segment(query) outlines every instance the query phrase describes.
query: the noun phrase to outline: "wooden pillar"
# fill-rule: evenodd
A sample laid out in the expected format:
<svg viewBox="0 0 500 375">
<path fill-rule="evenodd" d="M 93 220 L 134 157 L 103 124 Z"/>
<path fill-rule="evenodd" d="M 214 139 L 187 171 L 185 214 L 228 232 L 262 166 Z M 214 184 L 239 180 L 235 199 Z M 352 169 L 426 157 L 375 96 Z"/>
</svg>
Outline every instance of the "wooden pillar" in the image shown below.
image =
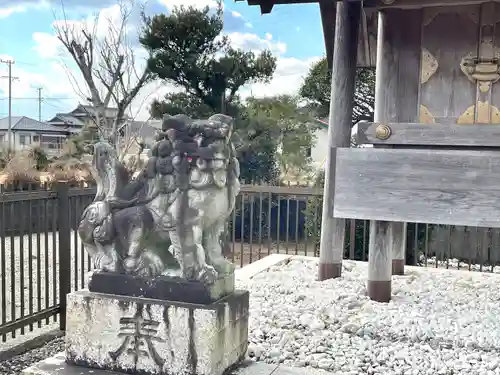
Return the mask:
<svg viewBox="0 0 500 375">
<path fill-rule="evenodd" d="M 378 21 L 377 58 L 375 101 L 375 122 L 418 122 L 419 108 L 419 101 L 421 46 L 422 10 L 387 9 L 379 12 Z M 389 302 L 391 294 L 391 274 L 399 275 L 404 274 L 407 224 L 402 222 L 380 222 L 376 221 L 370 224 L 368 293 L 371 299 L 383 302 Z"/>
<path fill-rule="evenodd" d="M 388 302 L 391 298 L 392 256 L 392 241 L 393 228 L 392 223 L 384 221 L 370 221 L 369 250 L 367 291 L 370 299 L 380 302 Z M 375 102 L 374 118 L 375 122 L 383 122 L 389 120 L 391 113 L 395 113 L 395 108 L 396 104 L 393 96 L 387 97 L 389 93 L 397 91 L 397 76 L 394 71 L 397 59 L 395 47 L 391 40 L 390 36 L 389 23 L 385 11 L 379 11 L 378 18 L 377 55 L 376 69 Z"/>
<path fill-rule="evenodd" d="M 407 223 L 401 222 L 391 222 L 392 230 L 392 236 L 390 239 L 389 245 L 392 250 L 392 275 L 403 275 L 404 271 L 405 261 L 407 233 Z"/>
<path fill-rule="evenodd" d="M 333 217 L 333 206 L 335 183 L 336 149 L 340 147 L 349 147 L 350 145 L 356 71 L 358 32 L 361 15 L 361 2 L 352 3 L 345 0 L 337 2 L 336 8 L 335 37 L 332 67 L 332 86 L 328 134 L 329 146 L 329 151 L 327 155 L 324 192 L 318 277 L 320 281 L 341 276 L 342 261 L 345 239 L 345 219 L 337 219 Z"/>
<path fill-rule="evenodd" d="M 393 227 L 391 222 L 383 221 L 370 221 L 369 250 L 369 258 L 368 275 L 367 290 L 369 298 L 378 302 L 388 302 L 391 298 L 391 283 L 392 265 L 391 263 L 392 255 L 390 251 L 391 247 L 391 238 L 393 234 Z"/>
</svg>

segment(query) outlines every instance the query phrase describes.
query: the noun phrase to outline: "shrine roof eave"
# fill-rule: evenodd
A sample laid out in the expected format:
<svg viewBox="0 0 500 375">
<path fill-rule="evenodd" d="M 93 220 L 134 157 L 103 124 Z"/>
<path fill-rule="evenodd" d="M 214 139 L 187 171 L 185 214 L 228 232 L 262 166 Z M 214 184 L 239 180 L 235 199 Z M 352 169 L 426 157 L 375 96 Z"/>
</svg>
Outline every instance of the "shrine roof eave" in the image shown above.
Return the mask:
<svg viewBox="0 0 500 375">
<path fill-rule="evenodd" d="M 318 3 L 323 4 L 333 2 L 330 0 L 327 1 L 323 0 L 234 0 L 237 2 L 247 1 L 248 5 L 253 6 L 260 6 L 261 12 L 262 14 L 266 14 L 270 13 L 275 5 L 297 4 Z M 363 0 L 347 0 L 353 2 L 358 2 Z M 339 1 L 341 0 L 336 0 Z"/>
</svg>

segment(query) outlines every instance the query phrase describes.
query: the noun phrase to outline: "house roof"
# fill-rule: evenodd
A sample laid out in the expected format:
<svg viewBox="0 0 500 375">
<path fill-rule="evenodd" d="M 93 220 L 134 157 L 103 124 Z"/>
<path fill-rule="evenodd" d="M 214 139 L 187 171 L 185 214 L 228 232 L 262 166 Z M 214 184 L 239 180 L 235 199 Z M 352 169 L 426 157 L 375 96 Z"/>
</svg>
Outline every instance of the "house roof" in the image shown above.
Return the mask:
<svg viewBox="0 0 500 375">
<path fill-rule="evenodd" d="M 68 113 L 70 115 L 81 117 L 94 116 L 96 115 L 96 110 L 93 106 L 87 105 L 78 105 L 74 110 Z M 109 107 L 105 109 L 105 116 L 108 118 L 114 118 L 116 117 L 118 113 L 118 109 Z"/>
<path fill-rule="evenodd" d="M 68 114 L 57 113 L 57 115 L 50 120 L 46 122 L 51 123 L 61 123 L 70 126 L 79 126 L 83 127 L 84 126 L 84 122 L 78 118 L 70 115 Z"/>
<path fill-rule="evenodd" d="M 24 116 L 11 116 L 11 131 L 23 131 L 46 132 L 52 132 L 63 133 L 67 131 L 56 126 L 50 124 L 46 122 L 41 122 L 31 118 Z M 8 130 L 9 117 L 0 118 L 0 130 Z"/>
<path fill-rule="evenodd" d="M 155 136 L 157 131 L 161 129 L 162 120 L 151 120 L 149 121 L 131 121 L 128 123 L 129 133 L 138 136 L 144 139 L 151 139 Z"/>
</svg>

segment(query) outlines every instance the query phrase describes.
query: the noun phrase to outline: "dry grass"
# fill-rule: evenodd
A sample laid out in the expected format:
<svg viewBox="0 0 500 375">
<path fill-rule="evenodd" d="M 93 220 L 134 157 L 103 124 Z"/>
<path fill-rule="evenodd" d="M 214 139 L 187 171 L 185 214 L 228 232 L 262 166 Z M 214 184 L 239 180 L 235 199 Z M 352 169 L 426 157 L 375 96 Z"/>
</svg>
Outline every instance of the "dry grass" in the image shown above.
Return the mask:
<svg viewBox="0 0 500 375">
<path fill-rule="evenodd" d="M 39 181 L 39 173 L 35 167 L 36 164 L 32 156 L 29 152 L 19 152 L 8 156 L 8 160 L 4 168 L 1 173 L 0 178 L 0 183 L 4 184 L 8 184 L 17 181 L 21 181 L 32 182 Z"/>
<path fill-rule="evenodd" d="M 82 161 L 73 158 L 61 160 L 57 160 L 52 163 L 44 170 L 37 170 L 35 166 L 35 162 L 28 152 L 20 152 L 13 155 L 6 165 L 4 169 L 0 171 L 0 185 L 8 186 L 31 183 L 41 184 L 49 184 L 56 181 L 87 182 L 92 181 L 92 177 L 89 169 Z"/>
</svg>

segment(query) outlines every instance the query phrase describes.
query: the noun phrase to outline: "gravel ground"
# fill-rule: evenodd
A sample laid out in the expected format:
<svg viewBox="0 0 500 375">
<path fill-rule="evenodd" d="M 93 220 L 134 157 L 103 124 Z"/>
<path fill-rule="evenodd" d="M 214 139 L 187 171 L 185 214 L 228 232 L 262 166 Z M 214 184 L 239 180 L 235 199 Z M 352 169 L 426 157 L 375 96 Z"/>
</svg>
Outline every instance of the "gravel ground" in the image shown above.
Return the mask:
<svg viewBox="0 0 500 375">
<path fill-rule="evenodd" d="M 455 258 L 451 258 L 447 260 L 437 260 L 435 256 L 433 257 L 428 257 L 426 261 L 424 254 L 423 253 L 420 257 L 419 265 L 422 266 L 427 267 L 465 270 L 471 271 L 482 272 L 489 272 L 496 273 L 500 274 L 500 266 L 496 266 L 477 264 L 469 264 L 468 262 L 460 261 Z"/>
<path fill-rule="evenodd" d="M 20 237 L 7 237 L 0 242 L 0 325 L 52 306 L 58 302 L 58 272 L 59 268 L 57 232 Z M 279 249 L 275 243 L 268 247 L 267 244 L 263 244 L 261 250 L 258 244 L 253 245 L 237 243 L 231 246 L 235 253 L 234 261 L 237 265 L 249 263 L 270 253 L 285 253 L 305 255 L 311 255 L 312 247 L 304 248 L 303 243 L 296 247 L 294 243 L 287 244 L 282 243 Z M 90 269 L 88 257 L 83 248 L 76 232 L 71 232 L 71 290 L 81 289 L 84 285 L 83 281 L 86 273 Z M 451 259 L 447 262 L 438 261 L 438 268 L 459 268 L 457 259 Z M 500 273 L 500 267 L 482 267 L 478 265 L 471 265 L 470 269 L 475 271 L 486 271 Z M 436 258 L 428 258 L 427 267 L 436 267 Z M 460 263 L 460 269 L 469 269 L 468 264 Z"/>
<path fill-rule="evenodd" d="M 500 298 L 500 275 L 462 271 L 409 267 L 406 275 L 393 277 L 393 300 L 387 304 L 374 303 L 367 298 L 365 286 L 367 266 L 362 262 L 345 261 L 343 277 L 318 283 L 315 279 L 317 260 L 294 260 L 285 266 L 277 266 L 238 286 L 250 289 L 250 343 L 249 354 L 256 360 L 293 366 L 322 368 L 339 374 L 454 374 L 500 374 Z"/>
<path fill-rule="evenodd" d="M 315 280 L 317 260 L 292 260 L 286 265 L 276 266 L 248 280 L 237 280 L 237 287 L 250 289 L 250 313 L 249 356 L 255 360 L 292 366 L 320 368 L 336 374 L 369 374 L 390 375 L 394 374 L 487 375 L 500 374 L 500 322 L 497 318 L 500 313 L 500 275 L 465 271 L 408 267 L 406 275 L 393 277 L 393 300 L 387 304 L 374 303 L 367 298 L 365 287 L 367 264 L 345 260 L 343 278 L 321 282 Z M 63 350 L 63 339 L 57 339 L 43 347 L 0 363 L 0 374 L 16 374 L 28 366 Z"/>
<path fill-rule="evenodd" d="M 5 361 L 0 362 L 0 374 L 4 375 L 18 375 L 24 369 L 35 363 L 53 356 L 64 350 L 64 338 L 58 338 L 48 343 L 44 346 L 40 348 L 32 350 L 24 354 L 17 356 Z"/>
</svg>

